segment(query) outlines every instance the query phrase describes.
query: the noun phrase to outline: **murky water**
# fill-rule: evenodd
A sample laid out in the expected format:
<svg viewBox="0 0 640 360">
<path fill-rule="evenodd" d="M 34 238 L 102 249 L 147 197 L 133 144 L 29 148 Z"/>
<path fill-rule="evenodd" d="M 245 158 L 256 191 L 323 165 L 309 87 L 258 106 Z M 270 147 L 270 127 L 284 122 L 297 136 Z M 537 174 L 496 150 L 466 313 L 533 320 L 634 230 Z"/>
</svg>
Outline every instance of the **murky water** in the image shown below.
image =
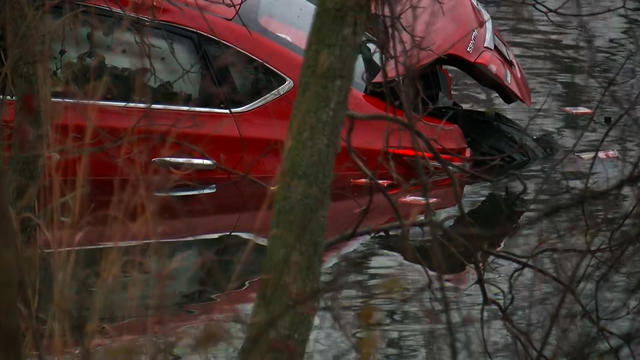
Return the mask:
<svg viewBox="0 0 640 360">
<path fill-rule="evenodd" d="M 532 134 L 551 133 L 559 144 L 559 153 L 495 183 L 477 182 L 464 187 L 463 206 L 477 218 L 491 221 L 490 229 L 502 228 L 511 235 L 498 240 L 477 236 L 475 248 L 447 252 L 444 265 L 432 262 L 434 236 L 429 229 L 412 229 L 412 237 L 423 266 L 396 251 L 393 235 L 357 238 L 326 258 L 323 277 L 330 291 L 323 297 L 307 351 L 310 359 L 349 359 L 370 351 L 379 359 L 447 358 L 455 354 L 459 359 L 538 357 L 538 351 L 548 357 L 581 357 L 601 350 L 606 357 L 630 358 L 640 351 L 638 271 L 638 212 L 632 212 L 639 199 L 638 188 L 619 183 L 630 174 L 637 174 L 640 146 L 640 78 L 640 11 L 623 10 L 586 17 L 576 15 L 600 12 L 618 3 L 577 0 L 559 10 L 572 16 L 546 15 L 528 5 L 508 1 L 484 1 L 495 23 L 511 46 L 527 76 L 532 92 L 533 105 L 529 108 L 520 104 L 506 105 L 490 91 L 480 88 L 463 74 L 452 70 L 454 97 L 466 108 L 498 110 L 527 127 Z M 233 239 L 223 244 L 206 241 L 166 245 L 161 252 L 172 254 L 167 262 L 131 263 L 131 273 L 116 286 L 125 290 L 145 275 L 158 272 L 148 266 L 167 269 L 150 285 L 164 288 L 160 298 L 153 291 L 142 301 L 151 303 L 167 338 L 176 356 L 204 358 L 204 351 L 216 358 L 232 358 L 242 342 L 243 324 L 249 313 L 257 283 L 238 281 L 226 295 L 215 295 L 228 289 L 229 278 L 248 279 L 259 270 L 245 266 L 246 274 L 233 274 L 247 244 L 240 239 Z M 129 302 L 136 295 L 122 290 L 122 297 L 111 297 L 104 306 L 118 312 L 128 311 L 129 325 L 136 323 L 140 309 Z M 618 158 L 582 159 L 574 154 L 600 150 L 617 150 Z M 570 116 L 561 109 L 567 106 L 585 106 L 596 111 L 593 116 Z M 456 209 L 446 209 L 436 215 L 454 230 Z M 257 264 L 265 249 L 258 245 L 244 264 Z M 464 264 L 483 259 L 483 267 L 475 269 Z M 564 3 L 560 0 L 543 2 L 551 9 Z M 149 329 L 149 318 L 140 318 L 141 328 Z M 484 295 L 475 270 L 481 270 Z M 482 247 L 496 253 L 479 255 Z M 93 256 L 84 256 L 91 262 L 98 263 Z M 575 200 L 587 196 L 586 203 Z M 446 275 L 433 270 L 446 269 Z"/>
</svg>

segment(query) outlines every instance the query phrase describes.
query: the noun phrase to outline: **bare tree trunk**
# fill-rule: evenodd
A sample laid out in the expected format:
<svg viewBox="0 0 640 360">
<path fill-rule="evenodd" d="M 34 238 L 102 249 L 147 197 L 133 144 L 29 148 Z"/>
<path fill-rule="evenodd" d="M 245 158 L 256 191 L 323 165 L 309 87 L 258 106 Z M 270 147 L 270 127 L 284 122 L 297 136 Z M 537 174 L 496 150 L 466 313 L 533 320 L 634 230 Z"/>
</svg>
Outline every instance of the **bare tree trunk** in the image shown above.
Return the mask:
<svg viewBox="0 0 640 360">
<path fill-rule="evenodd" d="M 0 359 L 22 359 L 22 340 L 18 312 L 18 283 L 17 244 L 17 234 L 11 214 L 9 206 L 6 175 L 5 169 L 0 169 L 0 232 L 2 232 L 0 245 L 2 249 L 0 252 L 0 309 L 3 309 L 4 314 L 0 323 Z"/>
<path fill-rule="evenodd" d="M 268 250 L 262 281 L 245 341 L 240 354 L 242 359 L 285 358 L 302 358 L 315 315 L 326 220 L 334 162 L 339 146 L 339 136 L 345 117 L 348 93 L 351 86 L 358 43 L 362 39 L 370 12 L 370 0 L 321 0 L 318 4 L 305 55 L 298 92 L 291 118 L 288 143 L 278 178 Z"/>
<path fill-rule="evenodd" d="M 21 359 L 24 339 L 21 329 L 19 307 L 20 295 L 25 289 L 21 260 L 20 241 L 34 235 L 32 226 L 22 226 L 18 229 L 22 215 L 32 212 L 42 175 L 45 134 L 46 128 L 43 121 L 43 105 L 48 104 L 48 78 L 47 65 L 48 59 L 42 19 L 44 8 L 44 1 L 13 0 L 0 2 L 0 36 L 2 36 L 3 94 L 14 96 L 16 100 L 12 134 L 11 154 L 6 169 L 4 158 L 0 163 L 0 245 L 0 307 L 3 311 L 4 315 L 0 324 L 0 359 Z"/>
<path fill-rule="evenodd" d="M 6 64 L 8 89 L 16 98 L 16 107 L 11 149 L 11 155 L 9 159 L 8 177 L 10 192 L 10 203 L 18 215 L 30 210 L 36 198 L 42 176 L 45 134 L 46 128 L 43 121 L 43 113 L 49 101 L 48 51 L 45 40 L 46 32 L 42 30 L 43 23 L 44 1 L 16 0 L 14 1 L 3 1 L 3 28 L 6 39 L 7 60 Z"/>
</svg>

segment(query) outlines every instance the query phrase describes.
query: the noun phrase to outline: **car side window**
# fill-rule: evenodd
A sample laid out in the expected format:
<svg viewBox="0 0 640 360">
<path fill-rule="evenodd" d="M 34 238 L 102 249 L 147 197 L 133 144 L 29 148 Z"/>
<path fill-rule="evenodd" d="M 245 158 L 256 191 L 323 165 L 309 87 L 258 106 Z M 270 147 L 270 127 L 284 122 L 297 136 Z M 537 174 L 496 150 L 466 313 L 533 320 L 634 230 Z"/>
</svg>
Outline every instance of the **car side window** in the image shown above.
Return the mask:
<svg viewBox="0 0 640 360">
<path fill-rule="evenodd" d="M 286 79 L 271 68 L 246 54 L 234 48 L 216 40 L 202 36 L 201 40 L 209 61 L 213 76 L 210 83 L 204 84 L 202 88 L 208 98 L 212 99 L 216 106 L 226 108 L 239 108 L 250 104 L 285 85 Z"/>
<path fill-rule="evenodd" d="M 52 34 L 50 68 L 53 97 L 89 100 L 226 109 L 233 109 L 245 107 L 277 89 L 286 83 L 285 78 L 264 64 L 236 49 L 214 39 L 180 30 L 174 30 L 169 26 L 143 24 L 129 19 L 81 11 L 66 15 L 63 21 L 57 21 Z M 62 15 L 54 16 L 54 20 L 62 19 Z M 205 48 L 206 56 L 200 50 Z"/>
<path fill-rule="evenodd" d="M 158 28 L 141 26 L 104 16 L 79 13 L 65 19 L 52 34 L 50 67 L 52 82 L 52 96 L 65 98 L 173 105 L 191 105 L 198 101 L 201 79 L 203 75 L 202 61 L 193 40 L 175 33 Z"/>
</svg>

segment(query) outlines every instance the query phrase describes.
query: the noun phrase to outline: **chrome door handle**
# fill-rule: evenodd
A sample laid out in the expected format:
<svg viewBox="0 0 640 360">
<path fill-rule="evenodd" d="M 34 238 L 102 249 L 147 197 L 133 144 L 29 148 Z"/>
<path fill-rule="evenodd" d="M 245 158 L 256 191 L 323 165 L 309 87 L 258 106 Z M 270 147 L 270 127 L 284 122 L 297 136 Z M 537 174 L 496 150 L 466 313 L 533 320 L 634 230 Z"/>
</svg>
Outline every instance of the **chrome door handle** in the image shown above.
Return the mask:
<svg viewBox="0 0 640 360">
<path fill-rule="evenodd" d="M 166 168 L 170 168 L 182 170 L 215 170 L 217 165 L 215 161 L 206 159 L 195 158 L 177 157 L 161 157 L 159 158 L 153 158 L 152 163 L 160 167 Z"/>
<path fill-rule="evenodd" d="M 210 186 L 190 187 L 178 188 L 165 191 L 156 191 L 155 194 L 157 196 L 170 196 L 174 197 L 179 196 L 185 196 L 200 195 L 214 193 L 216 190 L 216 185 L 208 185 Z"/>
</svg>

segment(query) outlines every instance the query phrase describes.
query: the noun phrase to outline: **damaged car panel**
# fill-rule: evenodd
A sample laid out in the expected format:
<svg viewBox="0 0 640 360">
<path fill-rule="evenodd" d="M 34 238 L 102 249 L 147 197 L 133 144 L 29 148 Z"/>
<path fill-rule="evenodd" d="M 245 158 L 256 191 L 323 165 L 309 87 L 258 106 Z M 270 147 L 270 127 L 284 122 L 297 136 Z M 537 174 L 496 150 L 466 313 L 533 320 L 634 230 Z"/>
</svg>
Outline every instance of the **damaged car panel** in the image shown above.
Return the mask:
<svg viewBox="0 0 640 360">
<path fill-rule="evenodd" d="M 447 0 L 441 1 L 407 0 L 393 3 L 393 7 L 386 4 L 384 8 L 376 10 L 382 24 L 384 35 L 393 45 L 396 50 L 387 54 L 384 71 L 379 74 L 374 81 L 379 82 L 404 76 L 409 72 L 431 64 L 451 65 L 466 72 L 482 85 L 496 91 L 506 103 L 521 101 L 528 105 L 531 104 L 530 90 L 523 72 L 508 45 L 494 26 L 490 15 L 477 0 Z M 402 26 L 393 25 L 398 18 Z"/>
<path fill-rule="evenodd" d="M 482 85 L 496 91 L 506 103 L 521 101 L 530 106 L 531 101 L 530 92 L 523 72 L 508 45 L 494 26 L 490 15 L 477 0 L 448 0 L 440 1 L 417 0 L 385 2 L 382 8 L 372 7 L 377 23 L 371 30 L 372 36 L 366 34 L 364 41 L 369 47 L 379 41 L 386 49 L 383 60 L 376 61 L 384 64 L 382 68 L 367 72 L 365 82 L 381 82 L 387 79 L 395 79 L 428 65 L 438 64 L 455 66 L 466 72 Z M 301 54 L 304 50 L 316 6 L 309 1 L 282 0 L 245 1 L 234 21 L 244 24 L 250 29 Z M 354 85 L 358 88 L 361 81 L 357 78 Z M 287 12 L 279 11 L 286 8 Z"/>
</svg>

